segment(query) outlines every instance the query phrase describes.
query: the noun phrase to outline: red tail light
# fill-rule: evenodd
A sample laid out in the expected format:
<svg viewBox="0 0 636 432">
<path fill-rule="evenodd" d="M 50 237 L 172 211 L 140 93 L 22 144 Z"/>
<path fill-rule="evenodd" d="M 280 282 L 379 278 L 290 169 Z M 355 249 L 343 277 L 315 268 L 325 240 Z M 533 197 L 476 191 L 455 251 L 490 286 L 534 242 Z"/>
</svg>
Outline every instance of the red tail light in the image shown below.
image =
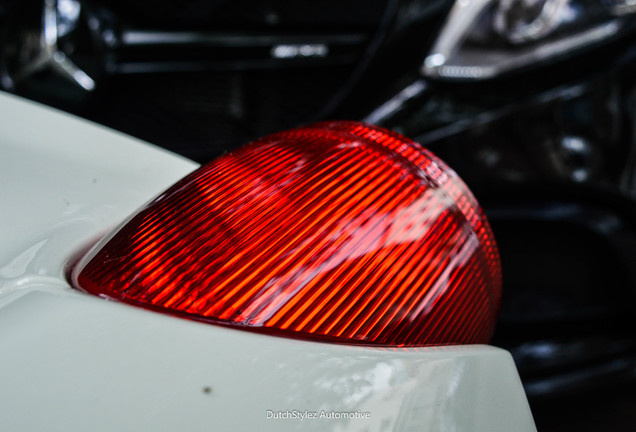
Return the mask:
<svg viewBox="0 0 636 432">
<path fill-rule="evenodd" d="M 308 338 L 371 344 L 412 345 L 486 343 L 491 335 L 500 298 L 501 279 L 498 252 L 488 224 L 473 196 L 454 172 L 419 144 L 389 131 L 354 122 L 329 122 L 271 135 L 201 167 L 151 202 L 113 235 L 99 243 L 72 271 L 73 285 L 92 294 L 175 315 L 208 322 Z"/>
</svg>

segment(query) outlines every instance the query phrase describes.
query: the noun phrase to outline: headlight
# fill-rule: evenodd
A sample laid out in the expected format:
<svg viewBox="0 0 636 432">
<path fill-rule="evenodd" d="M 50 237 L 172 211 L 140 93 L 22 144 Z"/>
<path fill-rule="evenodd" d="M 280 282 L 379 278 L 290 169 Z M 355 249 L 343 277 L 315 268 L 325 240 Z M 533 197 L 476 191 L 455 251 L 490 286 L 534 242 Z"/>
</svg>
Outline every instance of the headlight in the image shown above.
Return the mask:
<svg viewBox="0 0 636 432">
<path fill-rule="evenodd" d="M 422 70 L 426 76 L 454 79 L 486 79 L 534 63 L 559 56 L 609 39 L 636 28 L 636 0 L 456 0 L 430 54 L 426 57 Z"/>
</svg>

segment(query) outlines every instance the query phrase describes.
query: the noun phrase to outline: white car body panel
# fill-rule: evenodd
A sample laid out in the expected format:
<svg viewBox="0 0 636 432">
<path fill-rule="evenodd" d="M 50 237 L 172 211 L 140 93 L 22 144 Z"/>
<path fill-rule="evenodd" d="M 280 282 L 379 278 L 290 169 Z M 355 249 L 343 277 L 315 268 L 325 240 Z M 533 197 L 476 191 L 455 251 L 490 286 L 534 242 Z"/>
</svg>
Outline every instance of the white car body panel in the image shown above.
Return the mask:
<svg viewBox="0 0 636 432">
<path fill-rule="evenodd" d="M 107 129 L 12 96 L 0 95 L 0 408 L 1 430 L 117 431 L 234 430 L 286 431 L 409 430 L 492 432 L 536 430 L 512 357 L 501 349 L 485 346 L 406 348 L 376 348 L 319 343 L 269 336 L 190 321 L 107 301 L 72 289 L 64 277 L 69 263 L 93 241 L 127 218 L 132 212 L 198 166 L 172 154 Z"/>
</svg>

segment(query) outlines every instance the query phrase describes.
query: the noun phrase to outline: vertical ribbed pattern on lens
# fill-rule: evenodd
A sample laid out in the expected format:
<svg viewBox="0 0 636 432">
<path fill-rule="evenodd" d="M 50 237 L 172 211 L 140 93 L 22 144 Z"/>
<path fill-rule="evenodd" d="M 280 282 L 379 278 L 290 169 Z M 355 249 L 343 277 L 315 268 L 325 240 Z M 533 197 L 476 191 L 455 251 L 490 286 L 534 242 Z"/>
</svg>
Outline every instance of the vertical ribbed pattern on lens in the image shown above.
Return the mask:
<svg viewBox="0 0 636 432">
<path fill-rule="evenodd" d="M 428 151 L 412 141 L 390 131 L 354 122 L 327 122 L 268 136 L 201 167 L 154 200 L 114 234 L 97 245 L 73 270 L 73 284 L 89 293 L 192 319 L 301 337 L 373 344 L 410 345 L 485 343 L 490 339 L 500 299 L 501 279 L 498 251 L 491 230 L 477 202 L 457 175 Z"/>
</svg>

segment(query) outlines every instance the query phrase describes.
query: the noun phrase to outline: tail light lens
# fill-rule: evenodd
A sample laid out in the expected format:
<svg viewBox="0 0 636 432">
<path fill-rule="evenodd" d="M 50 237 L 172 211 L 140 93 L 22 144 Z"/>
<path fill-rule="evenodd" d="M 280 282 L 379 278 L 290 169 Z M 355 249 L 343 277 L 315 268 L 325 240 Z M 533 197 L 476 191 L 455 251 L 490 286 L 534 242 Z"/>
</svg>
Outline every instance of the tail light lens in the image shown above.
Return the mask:
<svg viewBox="0 0 636 432">
<path fill-rule="evenodd" d="M 155 199 L 110 236 L 100 242 L 72 269 L 73 286 L 95 295 L 190 319 L 297 337 L 355 343 L 407 346 L 439 344 L 486 343 L 491 336 L 500 299 L 501 278 L 498 252 L 489 225 L 469 190 L 454 172 L 419 144 L 390 131 L 354 122 L 328 122 L 270 135 L 201 167 Z"/>
</svg>

